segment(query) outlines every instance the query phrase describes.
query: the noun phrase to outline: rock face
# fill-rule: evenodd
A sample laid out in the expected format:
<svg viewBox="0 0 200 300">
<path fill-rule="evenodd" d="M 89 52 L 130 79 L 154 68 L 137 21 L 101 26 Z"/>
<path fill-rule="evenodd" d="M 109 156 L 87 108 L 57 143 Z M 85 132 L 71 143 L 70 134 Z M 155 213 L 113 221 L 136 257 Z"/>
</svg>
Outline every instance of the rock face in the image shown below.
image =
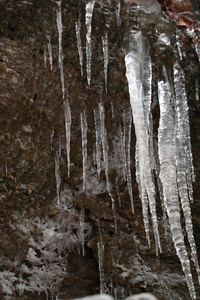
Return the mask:
<svg viewBox="0 0 200 300">
<path fill-rule="evenodd" d="M 162 14 L 160 5 L 154 0 L 144 7 L 137 1 L 80 1 L 65 0 L 56 2 L 47 0 L 29 0 L 25 1 L 0 1 L 1 20 L 0 39 L 0 78 L 1 83 L 0 104 L 0 259 L 0 299 L 44 299 L 50 296 L 54 299 L 67 299 L 105 292 L 119 299 L 145 291 L 153 294 L 159 299 L 189 299 L 189 294 L 180 262 L 173 245 L 170 228 L 159 192 L 159 175 L 152 171 L 156 194 L 156 213 L 162 249 L 162 253 L 156 254 L 153 227 L 150 220 L 150 248 L 145 235 L 144 220 L 136 177 L 135 152 L 136 134 L 131 121 L 131 110 L 125 63 L 125 56 L 131 49 L 130 37 L 133 32 L 140 31 L 152 62 L 152 140 L 157 166 L 159 162 L 157 142 L 160 113 L 158 99 L 158 81 L 164 80 L 163 65 L 170 82 L 173 81 L 173 67 L 177 60 L 184 74 L 186 95 L 188 100 L 192 149 L 196 181 L 193 185 L 194 201 L 191 205 L 195 240 L 198 254 L 200 250 L 199 230 L 200 226 L 200 184 L 199 142 L 200 138 L 199 93 L 199 69 L 198 46 L 195 32 L 188 32 L 183 27 L 179 28 Z M 197 296 L 200 297 L 200 291 L 194 265 L 190 264 Z M 185 220 L 181 214 L 183 234 L 186 239 Z M 185 245 L 190 258 L 189 245 Z"/>
</svg>

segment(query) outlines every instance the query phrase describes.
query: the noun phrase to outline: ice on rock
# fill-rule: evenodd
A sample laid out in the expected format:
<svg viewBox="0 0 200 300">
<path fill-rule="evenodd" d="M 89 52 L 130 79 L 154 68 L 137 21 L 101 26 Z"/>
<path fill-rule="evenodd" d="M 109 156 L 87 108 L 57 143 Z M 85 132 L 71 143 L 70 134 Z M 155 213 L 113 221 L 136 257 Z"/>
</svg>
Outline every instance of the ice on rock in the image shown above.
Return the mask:
<svg viewBox="0 0 200 300">
<path fill-rule="evenodd" d="M 109 175 L 108 176 L 109 171 L 109 167 L 108 150 L 109 150 L 107 136 L 107 131 L 105 127 L 105 112 L 104 107 L 102 103 L 99 103 L 99 108 L 100 124 L 101 134 L 101 138 L 103 153 L 103 158 L 105 171 L 106 181 L 106 188 L 109 193 L 110 190 Z"/>
<path fill-rule="evenodd" d="M 89 1 L 86 5 L 86 8 L 85 19 L 87 31 L 86 36 L 86 61 L 87 77 L 88 85 L 90 88 L 91 78 L 91 68 L 92 50 L 92 42 L 91 38 L 92 24 L 93 8 L 94 9 L 95 0 L 91 0 L 93 1 Z"/>
<path fill-rule="evenodd" d="M 81 15 L 79 12 L 79 16 L 78 20 L 75 25 L 76 36 L 77 40 L 77 45 L 79 57 L 79 60 L 81 68 L 81 75 L 83 75 L 83 55 L 82 50 L 81 35 Z"/>
<path fill-rule="evenodd" d="M 101 164 L 101 128 L 100 119 L 99 110 L 94 110 L 94 119 L 95 127 L 96 147 L 96 160 L 97 168 L 98 180 L 100 180 Z"/>
<path fill-rule="evenodd" d="M 123 156 L 125 160 L 125 170 L 127 183 L 128 191 L 130 198 L 131 202 L 131 206 L 132 212 L 134 212 L 133 195 L 132 185 L 132 181 L 130 165 L 130 151 L 131 137 L 132 119 L 132 115 L 131 110 L 128 110 L 123 112 L 123 128 L 124 126 L 123 135 Z"/>
<path fill-rule="evenodd" d="M 62 41 L 62 30 L 63 32 L 62 23 L 62 16 L 61 5 L 61 1 L 57 1 L 56 3 L 58 4 L 57 15 L 57 25 L 59 37 L 58 36 L 59 46 L 59 50 L 58 61 L 60 72 L 61 82 L 63 97 L 64 100 L 65 94 L 64 78 L 63 63 L 63 58 Z"/>
<path fill-rule="evenodd" d="M 117 220 L 116 213 L 115 204 L 115 200 L 111 193 L 110 192 L 108 193 L 111 199 L 112 209 L 114 221 L 115 232 L 117 233 Z"/>
<path fill-rule="evenodd" d="M 144 40 L 140 31 L 132 31 L 130 34 L 130 46 L 131 52 L 127 54 L 125 58 L 126 70 L 126 76 L 128 81 L 128 85 L 130 97 L 130 101 L 132 109 L 133 119 L 135 130 L 138 155 L 138 167 L 137 171 L 140 190 L 140 195 L 142 203 L 143 216 L 146 234 L 148 243 L 150 243 L 148 231 L 149 231 L 148 224 L 148 206 L 149 206 L 151 214 L 156 245 L 156 252 L 161 251 L 160 239 L 159 235 L 157 218 L 155 196 L 155 188 L 152 176 L 152 167 L 149 143 L 151 130 L 147 120 L 147 108 L 149 104 L 144 103 L 147 97 L 146 90 L 152 90 L 146 87 L 148 81 L 151 86 L 151 75 L 148 79 L 146 73 L 150 75 L 150 71 L 143 74 L 142 72 L 144 64 L 146 60 L 145 56 L 149 54 L 145 46 Z"/>
<path fill-rule="evenodd" d="M 47 59 L 47 55 L 46 46 L 44 49 L 44 65 L 45 69 L 47 64 L 46 63 Z"/>
<path fill-rule="evenodd" d="M 105 87 L 106 93 L 108 92 L 107 88 L 108 74 L 108 59 L 109 61 L 108 52 L 108 32 L 106 32 L 104 37 L 102 37 L 103 50 L 104 60 L 104 67 L 105 83 Z"/>
<path fill-rule="evenodd" d="M 195 81 L 195 95 L 197 102 L 199 99 L 199 83 L 197 78 Z"/>
<path fill-rule="evenodd" d="M 65 124 L 66 140 L 67 157 L 68 169 L 68 179 L 70 175 L 70 148 L 71 132 L 71 111 L 68 99 L 65 101 L 64 102 L 64 108 Z"/>
<path fill-rule="evenodd" d="M 81 121 L 81 127 L 82 143 L 82 147 L 83 165 L 83 190 L 85 193 L 86 187 L 86 181 L 87 163 L 87 125 L 86 114 L 85 110 L 81 113 L 80 117 Z"/>
<path fill-rule="evenodd" d="M 176 159 L 175 161 L 176 153 L 176 142 L 175 113 L 173 107 L 173 103 L 174 101 L 172 93 L 170 83 L 166 77 L 165 81 L 158 81 L 158 92 L 160 111 L 160 117 L 158 135 L 158 145 L 160 165 L 160 178 L 162 183 L 163 189 L 164 200 L 171 230 L 173 240 L 176 251 L 181 263 L 189 290 L 192 299 L 196 299 L 195 291 L 191 273 L 190 264 L 184 241 L 181 224 L 180 217 L 180 211 L 178 193 L 177 180 Z"/>
<path fill-rule="evenodd" d="M 102 234 L 101 228 L 100 221 L 98 221 L 99 237 L 99 242 L 97 242 L 98 254 L 99 264 L 99 268 L 100 286 L 100 292 L 101 294 L 105 292 L 106 292 L 105 274 L 104 271 L 104 249 L 105 247 Z"/>
<path fill-rule="evenodd" d="M 60 203 L 60 193 L 61 179 L 60 168 L 59 157 L 59 153 L 60 152 L 56 151 L 55 158 L 55 170 L 56 186 L 57 200 L 57 204 L 59 207 Z"/>
<path fill-rule="evenodd" d="M 194 176 L 193 169 L 191 148 L 190 135 L 190 131 L 187 99 L 184 82 L 184 75 L 180 65 L 176 62 L 174 65 L 174 78 L 175 100 L 176 124 L 175 123 L 176 131 L 176 156 L 177 176 L 178 190 L 185 219 L 186 229 L 187 234 L 192 253 L 192 259 L 194 262 L 198 276 L 199 282 L 200 284 L 200 271 L 198 262 L 197 253 L 193 232 L 192 217 L 191 215 L 190 202 L 189 200 L 193 200 L 192 191 L 192 179 Z"/>
<path fill-rule="evenodd" d="M 49 60 L 51 69 L 52 71 L 53 65 L 53 57 L 52 52 L 51 37 L 48 35 L 46 36 L 48 40 L 47 48 L 48 46 Z"/>
<path fill-rule="evenodd" d="M 85 254 L 84 239 L 84 226 L 85 212 L 84 208 L 81 208 L 80 219 L 80 237 L 81 241 L 82 251 L 83 257 Z"/>
</svg>

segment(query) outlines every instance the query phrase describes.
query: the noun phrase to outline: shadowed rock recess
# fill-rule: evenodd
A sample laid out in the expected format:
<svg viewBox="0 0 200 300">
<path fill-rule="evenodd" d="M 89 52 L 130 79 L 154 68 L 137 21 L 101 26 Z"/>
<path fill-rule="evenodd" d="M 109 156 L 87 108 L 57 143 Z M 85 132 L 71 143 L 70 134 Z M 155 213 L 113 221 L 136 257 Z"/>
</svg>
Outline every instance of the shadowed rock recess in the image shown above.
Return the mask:
<svg viewBox="0 0 200 300">
<path fill-rule="evenodd" d="M 65 0 L 60 1 L 42 0 L 12 1 L 0 0 L 0 252 L 0 299 L 71 299 L 99 293 L 108 293 L 116 299 L 124 299 L 130 295 L 145 292 L 154 294 L 159 300 L 200 299 L 198 256 L 200 252 L 200 161 L 199 64 L 200 58 L 198 1 L 183 1 Z"/>
</svg>

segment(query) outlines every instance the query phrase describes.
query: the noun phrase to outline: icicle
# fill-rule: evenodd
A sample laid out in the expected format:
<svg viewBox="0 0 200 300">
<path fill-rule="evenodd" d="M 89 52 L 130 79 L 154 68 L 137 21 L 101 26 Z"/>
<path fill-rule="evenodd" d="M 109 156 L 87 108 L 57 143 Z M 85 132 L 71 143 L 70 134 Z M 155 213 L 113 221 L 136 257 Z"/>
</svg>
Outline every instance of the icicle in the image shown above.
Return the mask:
<svg viewBox="0 0 200 300">
<path fill-rule="evenodd" d="M 59 36 L 59 53 L 58 60 L 60 72 L 61 82 L 62 88 L 63 98 L 64 100 L 65 94 L 64 80 L 63 63 L 63 58 L 62 41 L 62 30 L 63 32 L 62 25 L 62 18 L 61 5 L 61 1 L 57 1 L 56 3 L 58 4 L 57 17 L 57 25 Z"/>
<path fill-rule="evenodd" d="M 61 178 L 60 172 L 59 157 L 59 153 L 60 152 L 56 151 L 55 156 L 55 171 L 56 185 L 57 201 L 57 205 L 60 206 L 60 194 Z"/>
<path fill-rule="evenodd" d="M 46 63 L 47 57 L 46 46 L 44 49 L 44 66 L 46 69 Z"/>
<path fill-rule="evenodd" d="M 66 140 L 67 157 L 68 169 L 68 179 L 70 176 L 70 147 L 71 131 L 71 110 L 70 108 L 68 98 L 64 103 L 64 108 L 65 124 Z"/>
<path fill-rule="evenodd" d="M 46 36 L 48 40 L 48 43 L 47 48 L 48 46 L 49 60 L 51 69 L 52 71 L 53 63 L 52 48 L 51 41 L 51 37 L 48 35 Z"/>
<path fill-rule="evenodd" d="M 125 162 L 126 169 L 126 173 L 128 192 L 130 197 L 131 203 L 131 207 L 133 214 L 134 212 L 133 197 L 132 184 L 132 180 L 130 166 L 130 151 L 131 135 L 131 131 L 132 117 L 131 110 L 127 110 L 126 113 L 124 110 L 123 115 L 124 130 L 123 137 L 124 153 L 126 164 Z"/>
<path fill-rule="evenodd" d="M 176 251 L 181 263 L 189 290 L 191 298 L 196 299 L 195 291 L 191 273 L 190 264 L 183 237 L 180 219 L 180 212 L 178 195 L 177 184 L 176 179 L 177 179 L 175 158 L 176 152 L 175 117 L 172 105 L 172 97 L 171 88 L 168 80 L 164 81 L 159 81 L 158 86 L 158 91 L 160 110 L 160 118 L 158 134 L 158 143 L 160 166 L 160 177 L 163 187 L 164 200 L 170 225 L 173 240 Z"/>
<path fill-rule="evenodd" d="M 109 60 L 108 53 L 108 33 L 106 32 L 104 37 L 102 37 L 103 50 L 104 60 L 104 66 L 105 82 L 105 87 L 106 93 L 108 92 L 107 87 L 108 71 L 108 58 Z"/>
<path fill-rule="evenodd" d="M 119 124 L 118 135 L 118 148 L 119 156 L 122 164 L 123 178 L 125 182 L 126 178 L 126 171 L 127 169 L 126 162 L 127 164 L 126 159 L 126 153 L 124 140 L 124 136 L 122 131 L 121 124 Z"/>
<path fill-rule="evenodd" d="M 92 28 L 91 26 L 92 22 L 92 18 L 95 1 L 96 0 L 91 0 L 93 1 L 89 1 L 86 5 L 86 15 L 85 13 L 86 20 L 85 18 L 86 22 L 87 33 L 86 36 L 86 51 L 87 69 L 87 77 L 88 85 L 90 88 L 91 78 L 91 65 L 92 51 L 91 34 Z"/>
<path fill-rule="evenodd" d="M 103 152 L 103 156 L 105 172 L 106 180 L 106 188 L 109 193 L 110 189 L 110 186 L 108 173 L 109 173 L 108 155 L 108 150 L 109 150 L 108 146 L 107 135 L 107 131 L 105 127 L 105 113 L 104 108 L 102 103 L 99 103 L 99 107 L 100 123 L 101 133 L 101 137 Z"/>
<path fill-rule="evenodd" d="M 87 163 L 87 125 L 86 114 L 85 109 L 81 114 L 80 116 L 81 120 L 81 127 L 82 143 L 82 147 L 83 165 L 83 190 L 85 193 L 86 187 L 86 181 Z"/>
<path fill-rule="evenodd" d="M 196 79 L 195 82 L 195 95 L 197 102 L 199 99 L 199 86 L 198 79 Z"/>
<path fill-rule="evenodd" d="M 149 134 L 150 130 L 147 127 L 146 115 L 143 97 L 144 92 L 146 88 L 146 77 L 142 73 L 142 67 L 145 60 L 144 56 L 149 54 L 144 52 L 144 48 L 143 39 L 140 32 L 133 31 L 131 34 L 131 44 L 130 48 L 134 50 L 126 55 L 125 59 L 126 67 L 126 75 L 127 77 L 131 104 L 136 136 L 138 152 L 138 177 L 140 184 L 140 192 L 143 209 L 143 216 L 145 227 L 146 235 L 149 244 L 148 223 L 148 215 L 147 202 L 148 200 L 150 209 L 153 226 L 156 248 L 156 253 L 158 253 L 158 247 L 161 253 L 160 239 L 159 235 L 157 217 L 156 211 L 155 192 L 155 188 L 151 172 L 151 165 L 149 145 Z M 144 89 L 143 84 L 142 80 L 144 80 Z"/>
<path fill-rule="evenodd" d="M 115 200 L 110 192 L 108 193 L 111 199 L 112 207 L 113 216 L 114 220 L 115 231 L 117 234 L 117 222 L 116 213 L 115 204 Z"/>
<path fill-rule="evenodd" d="M 94 116 L 95 128 L 96 144 L 96 158 L 97 168 L 98 180 L 100 180 L 101 164 L 101 129 L 100 120 L 100 116 L 98 112 L 99 111 L 94 110 Z"/>
<path fill-rule="evenodd" d="M 82 251 L 84 257 L 85 254 L 84 239 L 84 226 L 85 212 L 84 208 L 81 208 L 80 219 L 80 231 L 81 239 Z"/>
<path fill-rule="evenodd" d="M 99 237 L 99 242 L 97 244 L 98 249 L 99 267 L 100 286 L 100 294 L 105 293 L 106 291 L 105 275 L 104 270 L 104 248 L 105 248 L 104 244 L 101 230 L 100 221 L 98 221 Z"/>
<path fill-rule="evenodd" d="M 121 24 L 120 14 L 121 8 L 121 0 L 118 0 L 117 8 L 116 12 L 117 22 L 117 26 L 120 26 Z"/>
<path fill-rule="evenodd" d="M 119 206 L 120 208 L 121 206 L 122 205 L 120 196 L 119 189 L 118 185 L 116 185 L 117 194 Z"/>
<path fill-rule="evenodd" d="M 182 70 L 177 61 L 174 65 L 174 83 L 176 99 L 175 103 L 176 113 L 176 139 L 177 143 L 176 150 L 177 180 L 178 184 L 178 190 L 179 194 L 185 219 L 186 229 L 187 234 L 190 245 L 192 252 L 192 259 L 194 262 L 197 271 L 199 282 L 200 284 L 200 271 L 199 267 L 195 242 L 193 234 L 193 229 L 191 212 L 189 200 L 193 200 L 192 193 L 192 183 L 193 171 L 192 158 L 190 138 L 190 131 L 188 111 L 188 107 L 186 93 L 184 83 L 184 75 Z"/>
<path fill-rule="evenodd" d="M 75 25 L 76 36 L 77 40 L 77 45 L 79 56 L 79 60 L 81 68 L 81 75 L 83 75 L 83 55 L 82 50 L 81 35 L 81 15 L 79 12 L 79 16 L 78 20 Z"/>
</svg>

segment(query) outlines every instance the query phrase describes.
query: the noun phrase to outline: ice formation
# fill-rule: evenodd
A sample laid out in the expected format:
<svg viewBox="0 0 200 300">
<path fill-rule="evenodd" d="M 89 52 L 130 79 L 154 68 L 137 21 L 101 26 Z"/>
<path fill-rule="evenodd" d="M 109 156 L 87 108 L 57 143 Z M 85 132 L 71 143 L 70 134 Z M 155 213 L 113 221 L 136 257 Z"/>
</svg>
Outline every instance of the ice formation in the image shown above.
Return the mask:
<svg viewBox="0 0 200 300">
<path fill-rule="evenodd" d="M 103 50 L 104 60 L 104 67 L 105 83 L 105 87 L 106 93 L 108 92 L 107 88 L 108 74 L 108 62 L 109 58 L 108 53 L 108 32 L 106 32 L 104 37 L 102 37 Z"/>
<path fill-rule="evenodd" d="M 86 114 L 85 110 L 81 113 L 80 117 L 81 121 L 81 127 L 82 143 L 82 147 L 83 165 L 83 190 L 85 193 L 86 189 L 86 181 L 87 163 L 87 125 Z"/>
<path fill-rule="evenodd" d="M 95 142 L 96 148 L 96 152 L 95 150 L 96 156 L 97 172 L 98 176 L 98 180 L 100 180 L 101 164 L 101 130 L 100 119 L 99 110 L 97 109 L 95 110 L 94 111 L 94 116 L 95 130 L 96 144 Z"/>
<path fill-rule="evenodd" d="M 48 48 L 49 57 L 50 67 L 52 71 L 53 65 L 53 58 L 52 51 L 51 38 L 48 34 L 47 36 L 48 42 L 47 46 Z"/>
<path fill-rule="evenodd" d="M 104 107 L 102 103 L 99 103 L 99 108 L 100 122 L 101 138 L 103 153 L 103 157 L 104 165 L 106 180 L 106 188 L 109 193 L 110 189 L 109 178 L 108 172 L 109 174 L 109 167 L 108 150 L 109 150 L 108 145 L 107 135 L 107 131 L 105 127 L 105 112 Z"/>
<path fill-rule="evenodd" d="M 86 5 L 86 10 L 85 19 L 87 31 L 86 38 L 86 57 L 87 63 L 86 61 L 87 77 L 88 85 L 90 88 L 91 78 L 91 68 L 92 50 L 92 42 L 91 38 L 92 26 L 92 20 L 93 12 L 95 1 L 96 0 L 91 0 L 93 1 L 89 1 Z"/>
<path fill-rule="evenodd" d="M 105 276 L 104 269 L 104 249 L 105 247 L 102 234 L 101 229 L 100 221 L 98 221 L 99 237 L 99 242 L 97 242 L 98 254 L 99 264 L 99 268 L 100 286 L 100 292 L 101 294 L 105 292 L 106 290 Z"/>
<path fill-rule="evenodd" d="M 67 157 L 68 171 L 68 178 L 70 175 L 70 148 L 71 132 L 71 111 L 68 99 L 65 101 L 64 102 L 64 108 L 65 124 L 66 140 Z"/>
<path fill-rule="evenodd" d="M 160 118 L 158 134 L 158 143 L 160 166 L 160 178 L 162 183 L 163 189 L 164 201 L 168 216 L 172 235 L 172 237 L 177 254 L 181 262 L 182 268 L 185 274 L 186 281 L 189 289 L 190 295 L 192 299 L 196 299 L 196 296 L 193 282 L 191 274 L 190 264 L 188 256 L 186 249 L 183 235 L 182 230 L 180 218 L 180 211 L 178 194 L 177 179 L 177 175 L 179 180 L 179 172 L 176 168 L 176 134 L 175 113 L 173 107 L 173 96 L 170 84 L 166 76 L 165 81 L 159 81 L 158 86 L 159 101 L 160 111 Z M 181 192 L 180 196 L 182 196 L 181 186 L 179 181 L 179 192 Z M 182 201 L 183 207 L 188 204 Z M 175 87 L 177 82 L 175 77 Z M 179 159 L 181 154 L 178 154 Z M 182 166 L 178 166 L 179 168 Z"/>
<path fill-rule="evenodd" d="M 151 131 L 149 117 L 150 97 L 149 95 L 151 88 L 147 86 L 151 84 L 151 72 L 146 65 L 146 60 L 145 55 L 149 56 L 148 49 L 145 48 L 145 43 L 140 31 L 131 32 L 131 44 L 130 48 L 132 51 L 127 54 L 125 58 L 126 70 L 126 75 L 128 82 L 129 91 L 133 117 L 134 126 L 135 126 L 137 154 L 138 159 L 136 162 L 138 183 L 140 191 L 140 195 L 142 203 L 143 216 L 146 235 L 149 246 L 150 244 L 148 214 L 148 206 L 150 209 L 153 226 L 156 245 L 156 251 L 161 250 L 160 239 L 159 235 L 155 199 L 155 188 L 152 175 L 152 166 L 150 152 L 151 154 L 150 142 L 151 138 L 150 133 Z M 145 63 L 145 67 L 148 71 L 143 71 L 144 62 Z"/>
<path fill-rule="evenodd" d="M 57 201 L 57 205 L 60 206 L 60 191 L 61 181 L 60 166 L 60 158 L 59 151 L 56 151 L 55 158 L 55 171 L 56 185 Z"/>
<path fill-rule="evenodd" d="M 75 24 L 75 28 L 77 41 L 77 45 L 79 57 L 79 60 L 81 68 L 81 75 L 83 75 L 83 56 L 82 49 L 81 34 L 81 15 L 79 12 L 79 17 L 76 23 Z"/>
<path fill-rule="evenodd" d="M 57 1 L 56 3 L 58 4 L 57 15 L 57 25 L 59 37 L 58 36 L 59 46 L 59 50 L 58 61 L 60 72 L 61 82 L 63 97 L 64 100 L 65 94 L 64 78 L 63 63 L 63 58 L 62 41 L 62 30 L 63 32 L 62 23 L 62 16 L 61 5 L 61 1 Z"/>
</svg>

